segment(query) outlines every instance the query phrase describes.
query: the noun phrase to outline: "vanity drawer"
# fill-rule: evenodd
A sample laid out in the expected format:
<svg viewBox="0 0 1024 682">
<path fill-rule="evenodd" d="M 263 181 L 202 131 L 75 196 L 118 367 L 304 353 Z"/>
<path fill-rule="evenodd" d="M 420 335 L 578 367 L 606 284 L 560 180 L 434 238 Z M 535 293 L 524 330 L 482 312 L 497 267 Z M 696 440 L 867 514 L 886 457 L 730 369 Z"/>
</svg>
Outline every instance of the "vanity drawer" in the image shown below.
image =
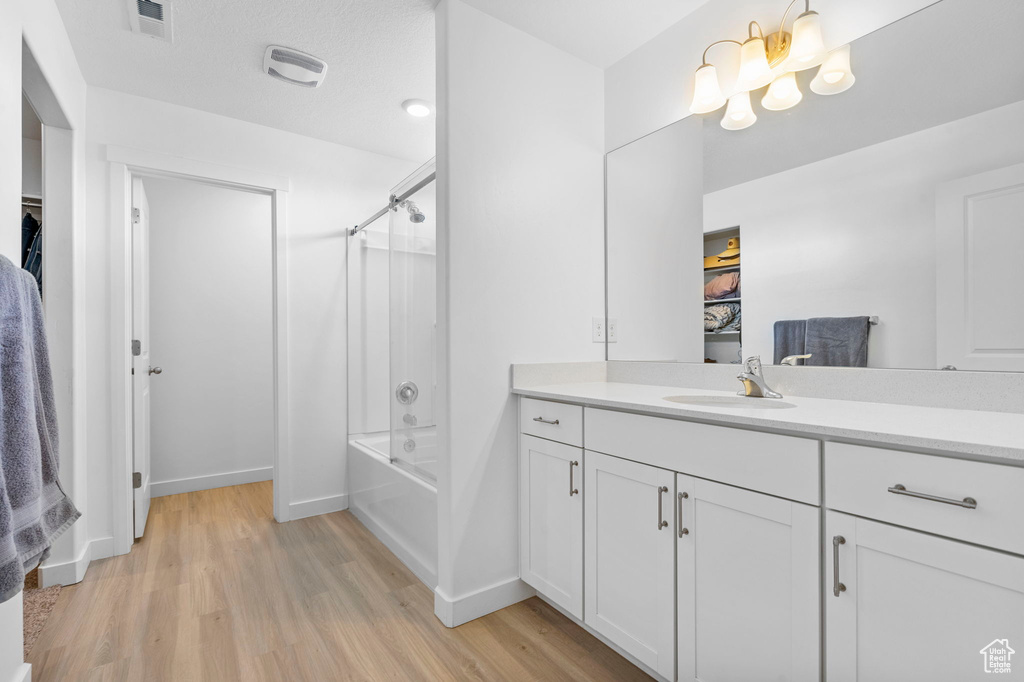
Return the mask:
<svg viewBox="0 0 1024 682">
<path fill-rule="evenodd" d="M 825 443 L 825 500 L 828 508 L 1024 555 L 1024 468 L 970 461 L 841 443 Z M 976 507 L 963 506 L 966 497 L 976 502 Z M 917 497 L 906 493 L 923 494 L 940 500 Z"/>
<path fill-rule="evenodd" d="M 586 408 L 585 441 L 587 450 L 593 450 L 686 474 L 814 505 L 820 502 L 819 441 L 783 435 L 591 408 Z"/>
<path fill-rule="evenodd" d="M 579 406 L 527 398 L 521 398 L 520 410 L 521 432 L 539 437 L 580 447 L 583 443 L 583 408 Z"/>
</svg>

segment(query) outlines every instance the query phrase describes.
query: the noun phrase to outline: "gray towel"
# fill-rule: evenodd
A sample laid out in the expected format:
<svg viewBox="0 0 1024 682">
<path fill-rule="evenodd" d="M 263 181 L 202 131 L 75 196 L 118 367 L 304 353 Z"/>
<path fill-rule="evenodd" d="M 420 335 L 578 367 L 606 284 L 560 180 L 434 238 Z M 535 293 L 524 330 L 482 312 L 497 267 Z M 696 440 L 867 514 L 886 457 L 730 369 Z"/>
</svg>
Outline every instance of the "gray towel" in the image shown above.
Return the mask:
<svg viewBox="0 0 1024 682">
<path fill-rule="evenodd" d="M 785 356 L 805 354 L 805 340 L 807 324 L 807 320 L 783 320 L 774 322 L 774 364 L 779 365 Z"/>
<path fill-rule="evenodd" d="M 62 489 L 58 480 L 58 435 L 53 390 L 40 296 L 33 276 L 0 255 L 0 603 L 14 596 L 23 588 L 25 573 L 47 557 L 53 541 L 79 518 L 80 514 Z"/>
<path fill-rule="evenodd" d="M 837 318 L 811 318 L 807 320 L 805 352 L 813 355 L 806 360 L 806 365 L 848 367 L 867 367 L 869 318 L 865 316 Z"/>
</svg>

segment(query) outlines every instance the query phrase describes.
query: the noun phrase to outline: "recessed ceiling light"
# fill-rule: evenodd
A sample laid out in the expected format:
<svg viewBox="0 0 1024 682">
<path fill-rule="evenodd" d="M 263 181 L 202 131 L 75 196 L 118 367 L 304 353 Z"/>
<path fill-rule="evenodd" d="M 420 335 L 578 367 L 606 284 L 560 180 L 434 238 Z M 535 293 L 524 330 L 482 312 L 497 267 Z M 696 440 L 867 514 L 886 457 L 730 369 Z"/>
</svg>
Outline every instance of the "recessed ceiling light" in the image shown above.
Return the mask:
<svg viewBox="0 0 1024 682">
<path fill-rule="evenodd" d="M 431 111 L 431 106 L 427 101 L 419 99 L 412 99 L 402 102 L 402 108 L 410 115 L 416 117 L 425 117 L 430 115 Z"/>
</svg>

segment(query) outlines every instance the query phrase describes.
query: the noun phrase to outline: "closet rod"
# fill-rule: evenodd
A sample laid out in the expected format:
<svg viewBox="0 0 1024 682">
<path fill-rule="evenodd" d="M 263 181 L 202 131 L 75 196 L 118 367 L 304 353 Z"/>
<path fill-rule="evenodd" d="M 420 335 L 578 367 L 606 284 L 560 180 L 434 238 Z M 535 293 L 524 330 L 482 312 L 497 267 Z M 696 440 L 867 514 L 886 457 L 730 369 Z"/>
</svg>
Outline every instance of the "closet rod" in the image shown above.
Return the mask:
<svg viewBox="0 0 1024 682">
<path fill-rule="evenodd" d="M 350 230 L 348 235 L 353 236 L 390 211 L 395 209 L 399 204 L 436 179 L 436 173 L 432 173 L 400 195 L 392 195 L 389 199 L 388 205 L 377 212 L 372 216 Z"/>
</svg>

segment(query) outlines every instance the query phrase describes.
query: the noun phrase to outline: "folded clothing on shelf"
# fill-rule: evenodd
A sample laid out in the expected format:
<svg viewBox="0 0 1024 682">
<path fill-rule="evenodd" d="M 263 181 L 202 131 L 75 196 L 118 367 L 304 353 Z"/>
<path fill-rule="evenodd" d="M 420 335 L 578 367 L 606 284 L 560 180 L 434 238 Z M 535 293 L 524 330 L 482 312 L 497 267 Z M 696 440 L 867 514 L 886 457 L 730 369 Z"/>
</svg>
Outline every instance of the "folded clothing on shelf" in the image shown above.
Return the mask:
<svg viewBox="0 0 1024 682">
<path fill-rule="evenodd" d="M 706 307 L 704 311 L 704 327 L 705 331 L 721 332 L 724 331 L 736 331 L 740 330 L 741 317 L 740 305 L 736 303 L 725 303 Z"/>
<path fill-rule="evenodd" d="M 734 271 L 721 274 L 717 276 L 705 284 L 704 293 L 704 300 L 717 300 L 727 298 L 735 298 L 740 296 L 740 277 L 739 273 Z"/>
</svg>

